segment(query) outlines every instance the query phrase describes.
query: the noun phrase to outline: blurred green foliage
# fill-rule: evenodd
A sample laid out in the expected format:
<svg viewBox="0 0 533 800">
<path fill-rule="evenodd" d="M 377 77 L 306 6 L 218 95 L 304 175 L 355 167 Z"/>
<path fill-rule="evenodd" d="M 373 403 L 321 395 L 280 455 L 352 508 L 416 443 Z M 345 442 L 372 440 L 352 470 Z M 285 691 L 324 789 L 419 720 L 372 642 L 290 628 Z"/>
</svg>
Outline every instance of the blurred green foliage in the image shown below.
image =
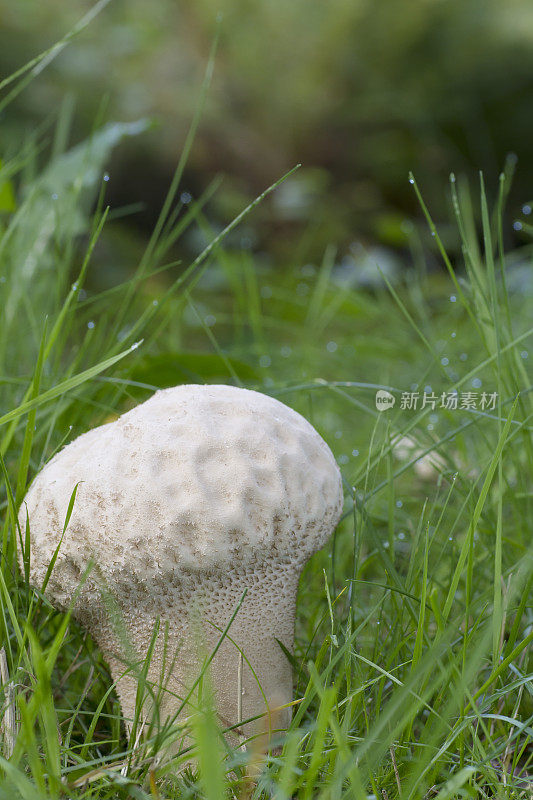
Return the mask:
<svg viewBox="0 0 533 800">
<path fill-rule="evenodd" d="M 182 147 L 197 98 L 202 76 L 221 10 L 221 39 L 207 107 L 186 174 L 186 187 L 196 197 L 217 172 L 226 174 L 224 190 L 210 209 L 214 219 L 225 223 L 249 199 L 300 160 L 305 168 L 263 207 L 254 222 L 252 246 L 280 257 L 294 256 L 294 242 L 309 225 L 308 255 L 314 260 L 332 240 L 345 248 L 354 238 L 401 249 L 406 243 L 403 219 L 419 211 L 406 175 L 413 170 L 438 218 L 447 217 L 442 187 L 449 172 L 483 170 L 490 183 L 497 177 L 509 150 L 516 153 L 521 163 L 510 207 L 513 214 L 530 199 L 533 160 L 529 137 L 533 122 L 533 6 L 529 0 L 384 0 L 330 0 L 326 4 L 300 0 L 198 0 L 193 4 L 180 0 L 113 0 L 24 92 L 0 133 L 3 153 L 18 142 L 21 132 L 55 112 L 67 90 L 75 94 L 75 137 L 87 135 L 97 114 L 130 121 L 150 115 L 160 120 L 161 129 L 133 141 L 120 151 L 111 167 L 111 198 L 117 203 L 130 203 L 142 197 L 148 206 L 135 224 L 150 229 L 175 160 Z M 66 33 L 92 5 L 84 0 L 0 1 L 0 70 L 5 76 Z"/>
</svg>

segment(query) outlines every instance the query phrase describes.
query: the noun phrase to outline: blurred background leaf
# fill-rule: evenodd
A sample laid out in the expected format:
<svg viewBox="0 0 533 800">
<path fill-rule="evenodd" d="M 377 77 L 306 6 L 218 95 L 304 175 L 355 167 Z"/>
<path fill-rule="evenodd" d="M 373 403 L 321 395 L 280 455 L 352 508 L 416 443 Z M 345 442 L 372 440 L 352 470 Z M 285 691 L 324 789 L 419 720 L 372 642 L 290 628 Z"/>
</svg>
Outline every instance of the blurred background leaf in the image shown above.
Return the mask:
<svg viewBox="0 0 533 800">
<path fill-rule="evenodd" d="M 11 181 L 1 177 L 1 172 L 3 165 L 1 158 L 0 161 L 0 212 L 10 212 L 14 211 L 16 206 L 13 185 Z"/>
</svg>

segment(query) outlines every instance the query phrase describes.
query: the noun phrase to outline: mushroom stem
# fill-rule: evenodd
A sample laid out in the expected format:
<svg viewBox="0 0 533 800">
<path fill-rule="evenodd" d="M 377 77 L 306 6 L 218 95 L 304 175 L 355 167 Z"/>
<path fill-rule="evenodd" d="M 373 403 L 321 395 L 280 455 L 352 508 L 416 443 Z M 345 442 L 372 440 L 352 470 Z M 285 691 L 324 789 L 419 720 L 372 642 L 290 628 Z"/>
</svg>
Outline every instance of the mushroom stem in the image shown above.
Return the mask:
<svg viewBox="0 0 533 800">
<path fill-rule="evenodd" d="M 160 626 L 147 671 L 147 682 L 156 697 L 161 688 L 158 713 L 161 722 L 176 716 L 197 680 L 206 658 L 216 651 L 209 664 L 209 674 L 215 693 L 218 715 L 222 727 L 234 729 L 229 739 L 254 736 L 285 728 L 290 721 L 290 709 L 274 710 L 292 701 L 292 680 L 291 667 L 277 639 L 291 652 L 293 645 L 295 608 L 298 577 L 293 565 L 270 562 L 263 565 L 212 573 L 199 588 L 195 574 L 181 576 L 161 608 L 154 607 L 152 594 L 132 605 L 130 597 L 118 606 L 119 622 L 93 625 L 86 621 L 109 663 L 127 724 L 130 729 L 135 715 L 139 671 L 148 652 L 158 618 Z M 196 708 L 197 694 L 195 690 L 177 718 L 188 717 Z M 148 722 L 153 712 L 149 701 L 143 709 L 142 716 Z M 132 652 L 136 654 L 138 668 L 127 671 Z M 220 638 L 242 600 L 226 636 Z M 258 719 L 245 724 L 239 724 L 254 717 Z"/>
</svg>

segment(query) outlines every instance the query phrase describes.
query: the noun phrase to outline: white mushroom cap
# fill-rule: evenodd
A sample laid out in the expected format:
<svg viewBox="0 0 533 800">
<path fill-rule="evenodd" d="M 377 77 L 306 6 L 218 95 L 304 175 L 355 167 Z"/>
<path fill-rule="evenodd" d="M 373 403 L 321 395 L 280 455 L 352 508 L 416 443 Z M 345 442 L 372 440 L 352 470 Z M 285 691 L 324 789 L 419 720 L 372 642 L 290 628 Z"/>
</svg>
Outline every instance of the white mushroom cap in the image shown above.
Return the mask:
<svg viewBox="0 0 533 800">
<path fill-rule="evenodd" d="M 72 491 L 79 484 L 73 512 L 46 592 L 54 604 L 67 607 L 91 558 L 96 568 L 83 588 L 74 612 L 95 634 L 109 659 L 110 646 L 99 629 L 106 614 L 99 585 L 103 581 L 131 622 L 133 638 L 141 653 L 144 640 L 136 627 L 141 616 L 151 620 L 184 614 L 191 601 L 188 593 L 206 584 L 205 605 L 217 625 L 224 624 L 244 587 L 253 589 L 242 611 L 250 626 L 261 625 L 261 606 L 275 612 L 270 582 L 278 584 L 275 590 L 279 598 L 287 586 L 287 621 L 280 620 L 282 634 L 277 637 L 275 619 L 271 639 L 279 638 L 291 648 L 295 593 L 299 573 L 310 556 L 324 545 L 339 520 L 343 502 L 340 474 L 330 449 L 316 431 L 301 415 L 274 399 L 261 393 L 223 385 L 185 385 L 156 392 L 150 399 L 112 422 L 82 435 L 56 455 L 38 475 L 29 490 L 21 510 L 21 520 L 29 513 L 31 533 L 31 580 L 39 588 L 59 541 Z M 186 622 L 176 623 L 178 634 L 186 636 Z"/>
<path fill-rule="evenodd" d="M 57 569 L 50 588 L 59 604 L 68 605 L 91 553 L 108 587 L 127 591 L 133 576 L 148 586 L 161 579 L 165 583 L 180 569 L 202 572 L 224 569 L 239 562 L 243 567 L 274 556 L 302 563 L 325 544 L 338 520 L 342 503 L 340 473 L 329 448 L 311 425 L 295 411 L 265 394 L 227 386 L 185 385 L 157 392 L 153 397 L 111 423 L 85 433 L 57 454 L 38 475 L 26 497 L 33 538 L 33 579 L 38 585 L 58 544 L 72 491 L 79 482 L 75 505 L 57 563 L 68 570 Z"/>
</svg>

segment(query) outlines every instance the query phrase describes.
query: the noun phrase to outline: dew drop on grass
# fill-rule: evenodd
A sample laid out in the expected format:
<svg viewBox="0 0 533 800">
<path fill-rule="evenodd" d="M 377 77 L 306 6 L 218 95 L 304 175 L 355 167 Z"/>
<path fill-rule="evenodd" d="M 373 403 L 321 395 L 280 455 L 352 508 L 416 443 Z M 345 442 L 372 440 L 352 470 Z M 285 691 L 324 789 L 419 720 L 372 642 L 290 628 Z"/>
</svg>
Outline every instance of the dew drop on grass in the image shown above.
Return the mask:
<svg viewBox="0 0 533 800">
<path fill-rule="evenodd" d="M 426 385 L 424 388 L 424 392 L 428 394 L 432 393 L 432 389 L 431 385 Z"/>
<path fill-rule="evenodd" d="M 386 540 L 383 544 L 384 549 L 388 549 L 389 547 L 389 542 L 387 541 Z"/>
<path fill-rule="evenodd" d="M 192 200 L 192 195 L 187 191 L 185 191 L 181 193 L 180 197 L 180 201 L 185 205 L 189 204 Z"/>
<path fill-rule="evenodd" d="M 482 381 L 478 378 L 474 378 L 471 383 L 474 388 L 480 388 L 482 385 Z"/>
<path fill-rule="evenodd" d="M 57 193 L 53 193 L 51 196 L 51 199 L 55 201 L 56 200 L 58 199 L 58 195 Z"/>
<path fill-rule="evenodd" d="M 152 302 L 152 305 L 155 307 L 157 307 L 159 303 L 160 302 L 156 299 L 155 298 Z"/>
<path fill-rule="evenodd" d="M 451 295 L 450 298 L 450 302 L 455 303 L 457 299 L 455 295 Z"/>
<path fill-rule="evenodd" d="M 105 173 L 103 177 L 103 179 L 106 183 L 107 182 L 110 180 L 110 177 L 108 173 Z"/>
<path fill-rule="evenodd" d="M 436 424 L 438 420 L 438 415 L 436 414 L 431 414 L 429 418 L 429 420 L 431 423 Z"/>
<path fill-rule="evenodd" d="M 457 335 L 455 331 L 451 333 L 451 338 L 456 338 L 456 334 Z"/>
<path fill-rule="evenodd" d="M 409 179 L 409 183 L 412 184 L 416 183 L 415 182 L 414 178 L 410 177 Z"/>
<path fill-rule="evenodd" d="M 326 346 L 327 351 L 331 353 L 335 352 L 338 348 L 337 342 L 333 341 L 329 341 Z"/>
<path fill-rule="evenodd" d="M 343 434 L 341 430 L 337 430 L 334 435 L 336 439 L 341 439 Z"/>
<path fill-rule="evenodd" d="M 527 350 L 522 350 L 520 354 L 521 358 L 524 360 L 528 358 L 529 354 Z"/>
<path fill-rule="evenodd" d="M 289 346 L 282 346 L 280 350 L 282 357 L 287 358 L 292 354 L 292 348 Z"/>
<path fill-rule="evenodd" d="M 359 454 L 359 450 L 357 449 L 353 449 L 352 452 L 352 456 L 357 457 Z"/>
<path fill-rule="evenodd" d="M 449 360 L 447 357 L 443 357 L 442 359 L 441 357 L 441 363 L 443 366 L 447 366 L 449 364 Z"/>
<path fill-rule="evenodd" d="M 513 223 L 513 229 L 516 231 L 521 231 L 523 227 L 522 223 L 518 220 Z"/>
<path fill-rule="evenodd" d="M 402 530 L 398 535 L 398 539 L 402 541 L 406 539 L 405 534 Z"/>
<path fill-rule="evenodd" d="M 456 181 L 456 177 L 454 173 L 452 172 L 450 175 L 450 179 L 451 183 L 455 183 Z"/>
<path fill-rule="evenodd" d="M 205 315 L 204 322 L 207 327 L 211 327 L 215 325 L 216 321 L 216 317 L 211 314 Z"/>
<path fill-rule="evenodd" d="M 262 368 L 266 368 L 270 366 L 271 364 L 271 360 L 270 356 L 266 355 L 262 355 L 259 359 L 259 366 Z"/>
<path fill-rule="evenodd" d="M 522 208 L 522 213 L 525 215 L 530 215 L 532 211 L 532 209 L 531 205 L 527 204 L 525 204 Z"/>
<path fill-rule="evenodd" d="M 346 455 L 344 454 L 339 456 L 338 461 L 339 464 L 344 465 L 348 463 L 349 461 L 349 457 Z"/>
<path fill-rule="evenodd" d="M 468 357 L 468 354 L 466 353 L 461 353 L 459 357 L 461 361 L 466 361 Z"/>
<path fill-rule="evenodd" d="M 403 502 L 401 500 L 397 500 L 396 503 L 396 507 L 398 508 L 402 508 L 403 506 Z"/>
<path fill-rule="evenodd" d="M 94 329 L 95 325 L 95 322 L 91 320 L 87 324 L 88 329 Z"/>
<path fill-rule="evenodd" d="M 428 423 L 427 428 L 428 431 L 432 431 L 434 429 L 434 425 L 432 423 Z"/>
<path fill-rule="evenodd" d="M 0 283 L 2 283 L 2 284 L 6 282 L 6 277 L 4 276 L 0 276 Z"/>
</svg>

